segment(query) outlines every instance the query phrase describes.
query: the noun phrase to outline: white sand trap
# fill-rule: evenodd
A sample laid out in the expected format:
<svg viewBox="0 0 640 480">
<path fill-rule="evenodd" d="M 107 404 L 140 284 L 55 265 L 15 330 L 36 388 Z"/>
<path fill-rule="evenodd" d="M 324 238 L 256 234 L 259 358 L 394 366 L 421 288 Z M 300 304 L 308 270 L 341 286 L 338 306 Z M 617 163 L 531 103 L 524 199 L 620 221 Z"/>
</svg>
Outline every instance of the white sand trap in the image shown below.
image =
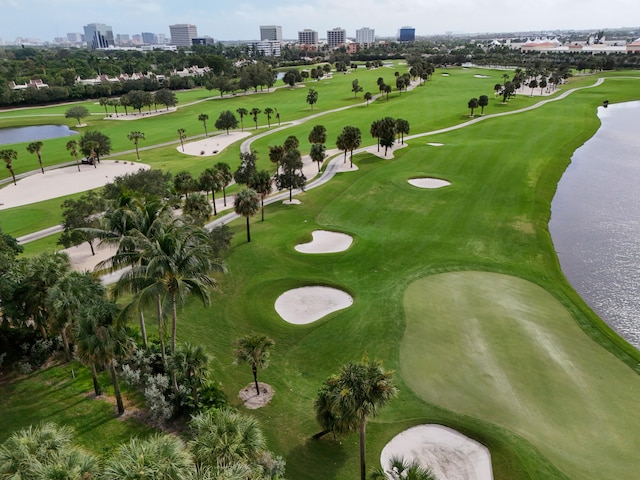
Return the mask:
<svg viewBox="0 0 640 480">
<path fill-rule="evenodd" d="M 321 286 L 311 286 L 290 290 L 279 296 L 275 303 L 276 312 L 287 322 L 300 325 L 314 322 L 331 313 L 337 311 L 347 308 L 353 304 L 353 298 L 344 291 L 329 287 Z"/>
<path fill-rule="evenodd" d="M 430 178 L 427 177 L 423 178 L 419 178 L 409 179 L 408 183 L 419 188 L 433 189 L 440 188 L 451 185 L 451 183 L 445 180 L 434 178 Z"/>
<path fill-rule="evenodd" d="M 230 145 L 243 138 L 250 136 L 251 132 L 230 132 L 228 135 L 225 133 L 215 135 L 202 140 L 184 143 L 184 152 L 180 143 L 176 148 L 178 152 L 194 156 L 203 156 L 203 157 L 215 155 L 221 152 Z"/>
<path fill-rule="evenodd" d="M 0 210 L 29 204 L 89 190 L 101 187 L 113 181 L 115 177 L 137 172 L 141 169 L 149 169 L 148 165 L 140 163 L 102 160 L 96 167 L 89 165 L 80 165 L 80 173 L 76 165 L 68 167 L 45 171 L 45 174 L 36 173 L 18 181 L 17 185 L 9 184 L 0 190 Z"/>
<path fill-rule="evenodd" d="M 447 73 L 442 73 L 441 76 L 447 77 L 450 75 Z"/>
<path fill-rule="evenodd" d="M 290 200 L 286 200 L 282 202 L 285 205 L 300 205 L 301 203 L 301 201 L 297 199 L 294 199 Z"/>
<path fill-rule="evenodd" d="M 351 245 L 353 241 L 352 237 L 346 234 L 342 233 L 320 230 L 312 231 L 312 241 L 308 243 L 296 245 L 294 248 L 299 252 L 303 253 L 312 254 L 335 253 L 347 250 Z"/>
<path fill-rule="evenodd" d="M 429 146 L 440 147 L 445 145 L 442 143 L 437 143 L 431 142 L 426 144 Z"/>
<path fill-rule="evenodd" d="M 381 453 L 381 464 L 385 470 L 389 470 L 389 464 L 392 458 L 403 458 L 408 462 L 415 461 L 431 470 L 437 480 L 493 480 L 490 452 L 485 446 L 447 427 L 433 424 L 414 426 L 397 435 L 384 447 Z"/>
<path fill-rule="evenodd" d="M 481 78 L 483 79 L 487 78 L 491 78 L 490 76 L 486 75 L 475 74 L 474 77 L 475 78 Z"/>
</svg>

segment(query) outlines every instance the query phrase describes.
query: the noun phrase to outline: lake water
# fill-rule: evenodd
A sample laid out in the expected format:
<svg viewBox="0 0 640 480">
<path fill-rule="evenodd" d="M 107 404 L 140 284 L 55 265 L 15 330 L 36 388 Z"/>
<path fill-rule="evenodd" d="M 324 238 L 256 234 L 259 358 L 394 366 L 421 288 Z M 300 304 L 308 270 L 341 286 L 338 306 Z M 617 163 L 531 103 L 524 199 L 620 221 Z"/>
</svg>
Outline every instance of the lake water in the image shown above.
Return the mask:
<svg viewBox="0 0 640 480">
<path fill-rule="evenodd" d="M 640 116 L 640 101 L 599 108 L 598 113 L 602 123 L 597 133 L 575 152 L 560 182 L 552 204 L 549 228 L 563 271 L 573 287 L 599 316 L 636 348 L 640 348 L 640 138 L 638 134 L 638 120 Z"/>
<path fill-rule="evenodd" d="M 4 145 L 25 142 L 37 141 L 74 135 L 78 133 L 65 125 L 44 125 L 40 126 L 34 126 L 10 128 L 4 128 L 0 129 L 0 145 Z"/>
</svg>

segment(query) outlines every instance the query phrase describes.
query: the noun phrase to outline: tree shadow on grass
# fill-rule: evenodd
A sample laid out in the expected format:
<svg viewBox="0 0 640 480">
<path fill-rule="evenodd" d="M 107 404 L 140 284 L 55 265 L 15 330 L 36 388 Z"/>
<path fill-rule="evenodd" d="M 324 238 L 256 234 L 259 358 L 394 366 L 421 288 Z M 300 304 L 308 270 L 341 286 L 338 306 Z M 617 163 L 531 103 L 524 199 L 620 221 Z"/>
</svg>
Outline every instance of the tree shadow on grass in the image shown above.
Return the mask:
<svg viewBox="0 0 640 480">
<path fill-rule="evenodd" d="M 344 441 L 334 440 L 330 433 L 321 439 L 308 438 L 302 443 L 297 446 L 287 453 L 286 478 L 309 478 L 311 472 L 316 472 L 322 472 L 321 478 L 333 478 L 338 478 L 346 460 L 353 461 L 356 468 L 359 464 L 356 456 L 352 459 L 350 454 L 351 448 Z M 315 473 L 313 478 L 319 478 L 321 477 Z"/>
</svg>

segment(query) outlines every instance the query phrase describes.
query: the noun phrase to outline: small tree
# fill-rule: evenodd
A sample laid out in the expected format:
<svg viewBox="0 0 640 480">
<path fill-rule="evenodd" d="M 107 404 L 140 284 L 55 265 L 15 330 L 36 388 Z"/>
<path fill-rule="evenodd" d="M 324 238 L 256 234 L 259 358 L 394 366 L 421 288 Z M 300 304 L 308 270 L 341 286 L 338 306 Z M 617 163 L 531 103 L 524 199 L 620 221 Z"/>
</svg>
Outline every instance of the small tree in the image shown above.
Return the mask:
<svg viewBox="0 0 640 480">
<path fill-rule="evenodd" d="M 218 118 L 215 123 L 215 127 L 219 130 L 226 130 L 227 134 L 229 134 L 229 130 L 233 128 L 237 128 L 238 121 L 234 114 L 230 110 L 226 110 L 221 112 Z"/>
<path fill-rule="evenodd" d="M 325 144 L 327 137 L 326 132 L 326 128 L 322 125 L 315 125 L 309 134 L 308 139 L 310 143 L 316 143 Z"/>
<path fill-rule="evenodd" d="M 71 153 L 69 154 L 75 158 L 78 171 L 80 171 L 80 165 L 78 155 L 78 142 L 75 140 L 69 140 L 66 144 L 66 149 Z"/>
<path fill-rule="evenodd" d="M 65 118 L 73 118 L 77 120 L 77 126 L 81 126 L 81 120 L 86 117 L 90 115 L 89 111 L 85 107 L 81 106 L 74 106 L 65 111 Z"/>
<path fill-rule="evenodd" d="M 223 192 L 223 204 L 226 208 L 227 205 L 226 198 L 226 187 L 230 184 L 233 179 L 233 175 L 231 171 L 230 167 L 227 163 L 223 162 L 219 162 L 214 165 L 214 167 L 219 173 L 222 188 Z"/>
<path fill-rule="evenodd" d="M 249 335 L 244 337 L 240 338 L 235 341 L 235 349 L 234 353 L 237 364 L 247 363 L 251 366 L 257 395 L 260 395 L 257 374 L 259 368 L 264 369 L 268 367 L 270 354 L 269 349 L 275 345 L 274 340 L 265 335 Z"/>
<path fill-rule="evenodd" d="M 27 149 L 28 152 L 32 154 L 36 154 L 38 159 L 42 174 L 44 174 L 45 173 L 43 167 L 41 154 L 41 150 L 43 145 L 43 142 L 39 141 L 35 141 L 28 144 Z"/>
<path fill-rule="evenodd" d="M 268 107 L 264 109 L 264 113 L 266 114 L 268 122 L 268 128 L 270 128 L 270 123 L 273 112 L 274 114 L 274 109 Z"/>
<path fill-rule="evenodd" d="M 240 118 L 242 132 L 243 130 L 243 120 L 244 116 L 248 115 L 248 113 L 249 113 L 247 109 L 241 107 L 236 110 Z"/>
<path fill-rule="evenodd" d="M 187 137 L 186 134 L 186 130 L 182 128 L 181 128 L 177 130 L 178 136 L 179 134 L 179 138 L 181 145 L 183 153 L 184 151 L 184 141 Z"/>
<path fill-rule="evenodd" d="M 296 149 L 293 149 L 286 152 L 281 165 L 281 173 L 276 173 L 275 178 L 276 185 L 279 190 L 284 189 L 289 189 L 289 201 L 292 201 L 292 191 L 296 188 L 304 189 L 306 182 L 306 178 L 302 172 L 303 165 L 300 152 Z"/>
<path fill-rule="evenodd" d="M 478 99 L 478 105 L 481 109 L 481 114 L 482 116 L 484 112 L 484 108 L 488 105 L 489 101 L 488 96 L 486 95 L 481 95 Z"/>
<path fill-rule="evenodd" d="M 370 101 L 371 101 L 373 97 L 371 92 L 367 91 L 364 95 L 364 99 L 367 101 L 367 107 Z"/>
<path fill-rule="evenodd" d="M 405 134 L 409 134 L 410 130 L 410 126 L 408 121 L 404 119 L 400 118 L 396 119 L 396 133 L 400 135 L 401 137 L 401 143 L 404 144 L 404 136 Z"/>
<path fill-rule="evenodd" d="M 351 90 L 354 94 L 354 99 L 357 95 L 357 93 L 362 92 L 364 87 L 360 86 L 359 81 L 358 79 L 354 79 L 352 82 L 352 88 Z"/>
<path fill-rule="evenodd" d="M 16 180 L 14 171 L 12 165 L 13 161 L 17 160 L 17 151 L 10 149 L 6 149 L 4 150 L 0 150 L 0 157 L 6 164 L 6 168 L 9 170 L 13 180 L 14 185 L 16 185 Z"/>
<path fill-rule="evenodd" d="M 310 158 L 315 162 L 317 162 L 318 166 L 318 172 L 320 172 L 321 165 L 325 158 L 326 154 L 326 148 L 324 144 L 318 143 L 314 143 L 311 147 L 310 154 Z"/>
<path fill-rule="evenodd" d="M 256 131 L 258 128 L 258 116 L 261 112 L 260 108 L 254 107 L 250 112 L 253 117 L 254 122 L 256 126 Z"/>
<path fill-rule="evenodd" d="M 311 110 L 313 110 L 313 106 L 318 100 L 318 92 L 314 89 L 309 89 L 309 90 L 306 97 L 306 103 L 307 103 L 311 106 Z"/>
<path fill-rule="evenodd" d="M 470 116 L 473 117 L 474 115 L 474 109 L 478 108 L 479 104 L 478 103 L 478 99 L 474 97 L 475 98 L 471 98 L 468 103 L 468 107 L 470 110 L 471 111 Z"/>
<path fill-rule="evenodd" d="M 63 231 L 57 243 L 62 245 L 66 248 L 79 245 L 85 242 L 89 244 L 92 255 L 95 255 L 94 242 L 97 237 L 95 230 L 100 227 L 100 221 L 97 215 L 104 210 L 105 204 L 101 196 L 94 191 L 90 190 L 77 199 L 67 199 L 62 203 Z"/>
<path fill-rule="evenodd" d="M 249 152 L 240 152 L 240 160 L 241 162 L 237 170 L 234 172 L 233 177 L 236 183 L 248 185 L 250 179 L 256 172 L 257 152 L 253 150 Z"/>
<path fill-rule="evenodd" d="M 271 176 L 267 170 L 262 170 L 255 173 L 251 178 L 248 186 L 254 190 L 260 195 L 261 211 L 261 221 L 264 221 L 264 199 L 271 191 L 273 186 Z"/>
</svg>

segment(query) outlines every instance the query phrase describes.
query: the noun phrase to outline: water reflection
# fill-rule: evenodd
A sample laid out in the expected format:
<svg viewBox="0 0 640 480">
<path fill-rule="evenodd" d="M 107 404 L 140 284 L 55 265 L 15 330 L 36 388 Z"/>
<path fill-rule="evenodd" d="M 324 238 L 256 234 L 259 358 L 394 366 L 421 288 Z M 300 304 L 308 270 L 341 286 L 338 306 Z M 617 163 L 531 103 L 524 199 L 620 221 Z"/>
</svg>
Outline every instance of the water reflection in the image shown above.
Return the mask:
<svg viewBox="0 0 640 480">
<path fill-rule="evenodd" d="M 25 142 L 37 141 L 74 135 L 79 132 L 70 129 L 67 125 L 43 125 L 41 126 L 33 126 L 10 128 L 4 128 L 0 129 L 0 145 L 4 145 Z"/>
<path fill-rule="evenodd" d="M 563 271 L 572 285 L 596 313 L 634 346 L 640 348 L 640 198 L 637 191 L 640 184 L 640 138 L 637 134 L 637 120 L 640 114 L 640 101 L 611 105 L 607 109 L 599 108 L 598 115 L 603 123 L 597 133 L 573 154 L 571 163 L 560 181 L 552 205 L 552 212 L 549 228 Z"/>
</svg>

